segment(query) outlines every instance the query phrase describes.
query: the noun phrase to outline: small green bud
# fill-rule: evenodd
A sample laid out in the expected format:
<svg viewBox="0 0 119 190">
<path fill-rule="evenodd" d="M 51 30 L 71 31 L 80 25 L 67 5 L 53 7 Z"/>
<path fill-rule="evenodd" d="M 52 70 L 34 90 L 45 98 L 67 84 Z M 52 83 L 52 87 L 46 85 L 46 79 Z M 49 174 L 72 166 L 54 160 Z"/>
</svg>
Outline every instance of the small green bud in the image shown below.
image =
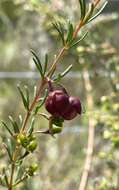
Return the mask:
<svg viewBox="0 0 119 190">
<path fill-rule="evenodd" d="M 36 172 L 38 168 L 38 164 L 35 163 L 33 164 L 29 167 L 27 171 L 29 176 L 33 176 L 35 172 Z"/>
<path fill-rule="evenodd" d="M 53 124 L 59 127 L 62 127 L 62 125 L 64 121 L 64 119 L 60 118 L 54 117 L 52 121 Z"/>
<path fill-rule="evenodd" d="M 27 136 L 23 134 L 19 134 L 21 135 L 18 135 L 17 140 L 17 142 L 23 146 L 24 147 L 25 147 L 29 144 L 29 140 Z"/>
<path fill-rule="evenodd" d="M 54 134 L 61 133 L 62 129 L 63 128 L 53 125 L 52 132 Z"/>
<path fill-rule="evenodd" d="M 28 137 L 29 141 L 32 141 L 36 139 L 36 137 L 32 134 L 29 136 Z"/>
<path fill-rule="evenodd" d="M 27 147 L 27 150 L 31 152 L 33 152 L 37 147 L 37 143 L 34 139 L 33 141 L 31 141 Z"/>
</svg>

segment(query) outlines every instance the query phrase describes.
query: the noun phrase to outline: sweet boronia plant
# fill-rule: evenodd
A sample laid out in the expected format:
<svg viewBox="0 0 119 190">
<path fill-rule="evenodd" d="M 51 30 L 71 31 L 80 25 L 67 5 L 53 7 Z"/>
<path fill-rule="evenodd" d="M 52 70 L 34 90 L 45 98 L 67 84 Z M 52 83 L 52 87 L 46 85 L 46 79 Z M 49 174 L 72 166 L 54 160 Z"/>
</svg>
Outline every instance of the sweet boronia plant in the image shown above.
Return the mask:
<svg viewBox="0 0 119 190">
<path fill-rule="evenodd" d="M 107 4 L 107 0 L 97 12 L 97 8 L 101 0 L 93 0 L 87 5 L 85 0 L 78 0 L 80 7 L 80 19 L 79 23 L 75 26 L 70 22 L 67 23 L 67 30 L 62 23 L 58 22 L 53 23 L 54 28 L 57 30 L 61 39 L 63 47 L 61 49 L 54 58 L 53 62 L 49 64 L 48 56 L 46 53 L 44 63 L 42 63 L 36 53 L 32 50 L 33 60 L 40 75 L 40 81 L 37 87 L 34 91 L 35 96 L 30 100 L 30 96 L 28 88 L 26 86 L 23 90 L 19 85 L 18 87 L 26 113 L 23 119 L 20 117 L 20 123 L 17 123 L 15 118 L 14 120 L 10 115 L 9 119 L 11 124 L 9 125 L 2 121 L 2 123 L 5 128 L 9 133 L 10 137 L 11 146 L 5 142 L 3 144 L 5 149 L 8 154 L 9 160 L 9 166 L 2 170 L 0 180 L 2 185 L 6 187 L 9 190 L 13 190 L 19 184 L 30 177 L 34 176 L 39 166 L 36 163 L 32 164 L 25 168 L 23 167 L 24 159 L 28 157 L 31 153 L 33 154 L 37 147 L 36 133 L 47 134 L 53 136 L 56 134 L 61 133 L 65 120 L 70 120 L 74 119 L 77 115 L 81 115 L 82 111 L 82 106 L 79 97 L 75 97 L 72 95 L 68 94 L 67 90 L 61 85 L 61 79 L 65 77 L 70 70 L 72 69 L 73 65 L 69 65 L 67 69 L 61 73 L 56 74 L 56 70 L 59 62 L 61 58 L 63 58 L 68 51 L 79 44 L 81 40 L 83 40 L 87 33 L 87 32 L 81 37 L 78 36 L 79 31 L 87 24 L 94 20 L 101 12 Z M 36 131 L 34 126 L 35 122 L 35 116 L 40 115 L 49 121 L 49 125 L 45 131 Z M 49 112 L 48 115 L 44 113 L 40 113 L 40 107 L 45 106 L 46 110 Z"/>
</svg>

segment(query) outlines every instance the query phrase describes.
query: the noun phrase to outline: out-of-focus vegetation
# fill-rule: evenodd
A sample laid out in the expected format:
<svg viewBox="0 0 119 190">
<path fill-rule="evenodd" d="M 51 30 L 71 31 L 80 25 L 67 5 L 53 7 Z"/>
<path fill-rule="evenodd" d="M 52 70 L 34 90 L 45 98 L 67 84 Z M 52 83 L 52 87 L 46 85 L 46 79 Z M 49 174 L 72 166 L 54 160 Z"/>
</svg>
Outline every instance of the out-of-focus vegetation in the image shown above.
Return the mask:
<svg viewBox="0 0 119 190">
<path fill-rule="evenodd" d="M 78 189 L 81 174 L 86 154 L 88 124 L 88 120 L 93 111 L 95 122 L 96 131 L 95 138 L 95 147 L 93 163 L 88 186 L 88 190 L 119 190 L 119 171 L 118 167 L 119 157 L 119 74 L 119 35 L 118 37 L 119 24 L 118 13 L 108 15 L 104 15 L 98 20 L 88 27 L 89 33 L 83 42 L 77 48 L 72 50 L 65 58 L 60 65 L 60 69 L 66 67 L 69 63 L 73 64 L 73 72 L 72 77 L 67 77 L 63 83 L 71 94 L 78 96 L 82 99 L 84 106 L 84 113 L 81 118 L 65 123 L 65 129 L 63 133 L 55 139 L 44 136 L 38 136 L 39 142 L 39 147 L 34 158 L 31 154 L 32 160 L 38 160 L 40 167 L 38 174 L 33 180 L 29 180 L 18 188 L 21 190 L 25 190 L 29 189 L 36 190 L 74 190 Z M 55 50 L 59 48 L 58 37 L 51 24 L 54 19 L 59 20 L 65 23 L 65 20 L 70 19 L 75 22 L 78 21 L 78 9 L 76 0 L 59 1 L 55 0 L 50 1 L 46 0 L 0 0 L 0 71 L 36 71 L 31 59 L 30 50 L 31 48 L 36 50 L 42 59 L 48 51 L 52 60 Z M 23 113 L 23 108 L 16 87 L 17 83 L 28 84 L 32 95 L 33 87 L 37 82 L 36 78 L 24 79 L 12 79 L 0 78 L 0 119 L 8 120 L 8 114 L 18 118 L 18 115 Z M 92 86 L 92 94 L 94 106 L 93 110 L 87 110 L 87 104 L 86 100 L 87 92 L 85 88 L 84 77 L 84 70 L 88 71 L 90 78 L 90 82 Z M 1 125 L 0 134 L 0 145 L 1 149 L 0 156 L 1 161 L 0 170 L 4 168 L 7 161 L 6 154 L 2 144 L 2 138 L 7 140 L 8 136 Z M 37 128 L 45 128 L 47 124 L 45 121 L 38 118 Z M 111 1 L 108 6 L 108 10 L 112 8 Z M 31 161 L 29 157 L 29 162 Z"/>
</svg>

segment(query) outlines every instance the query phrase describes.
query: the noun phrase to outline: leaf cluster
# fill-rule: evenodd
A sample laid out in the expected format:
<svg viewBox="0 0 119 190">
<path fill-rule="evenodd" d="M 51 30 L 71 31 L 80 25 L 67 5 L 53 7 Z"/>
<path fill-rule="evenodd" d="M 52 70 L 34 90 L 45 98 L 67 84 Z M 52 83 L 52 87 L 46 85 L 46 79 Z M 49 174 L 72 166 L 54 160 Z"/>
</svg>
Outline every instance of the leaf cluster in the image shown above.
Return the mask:
<svg viewBox="0 0 119 190">
<path fill-rule="evenodd" d="M 42 64 L 40 59 L 36 53 L 32 50 L 31 51 L 31 52 L 33 56 L 33 60 L 37 69 L 39 72 L 42 79 L 45 78 L 46 72 L 47 72 L 48 60 L 48 54 L 45 55 L 45 60 L 43 64 Z"/>
<path fill-rule="evenodd" d="M 69 21 L 67 25 L 67 30 L 66 27 L 61 22 L 57 22 L 53 23 L 54 28 L 56 29 L 61 39 L 63 46 L 67 48 L 71 48 L 79 44 L 79 42 L 83 40 L 86 37 L 87 33 L 87 32 L 83 34 L 83 36 L 78 39 L 75 39 L 74 36 L 76 29 L 73 24 Z M 81 12 L 80 19 L 80 26 L 83 26 L 91 22 L 100 15 L 100 14 L 103 10 L 107 4 L 109 2 L 105 1 L 105 2 L 99 10 L 95 12 L 96 7 L 94 2 L 89 3 L 89 5 L 88 6 L 86 0 L 79 0 L 80 8 L 80 14 Z"/>
<path fill-rule="evenodd" d="M 72 23 L 69 21 L 67 25 L 67 29 L 65 29 L 65 27 L 62 23 L 58 22 L 53 23 L 54 28 L 56 29 L 59 34 L 60 37 L 62 42 L 63 46 L 67 48 L 71 48 L 79 44 L 79 42 L 83 40 L 86 36 L 88 32 L 85 33 L 82 37 L 77 40 L 75 40 L 73 35 L 75 30 L 75 29 Z"/>
<path fill-rule="evenodd" d="M 100 15 L 100 14 L 104 9 L 108 2 L 109 1 L 105 1 L 101 8 L 95 13 L 95 11 L 96 7 L 95 2 L 93 2 L 89 3 L 88 7 L 87 8 L 86 0 L 79 0 L 80 7 L 81 17 L 80 18 L 82 22 L 83 20 L 83 24 L 86 24 L 92 21 Z"/>
</svg>

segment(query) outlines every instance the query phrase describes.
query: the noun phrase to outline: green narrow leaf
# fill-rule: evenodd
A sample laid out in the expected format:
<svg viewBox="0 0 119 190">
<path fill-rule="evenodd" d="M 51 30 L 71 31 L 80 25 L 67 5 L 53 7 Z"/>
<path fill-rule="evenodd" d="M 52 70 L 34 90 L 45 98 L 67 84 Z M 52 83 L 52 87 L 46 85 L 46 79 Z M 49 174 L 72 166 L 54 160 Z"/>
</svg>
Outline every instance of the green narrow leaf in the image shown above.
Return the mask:
<svg viewBox="0 0 119 190">
<path fill-rule="evenodd" d="M 36 115 L 37 114 L 39 110 L 45 102 L 46 98 L 48 94 L 48 90 L 46 88 L 44 95 L 44 96 L 37 107 L 36 108 L 34 114 Z"/>
<path fill-rule="evenodd" d="M 19 133 L 19 127 L 16 121 L 13 120 L 12 116 L 9 116 L 9 118 L 13 127 L 15 133 Z"/>
<path fill-rule="evenodd" d="M 72 64 L 62 73 L 61 73 L 60 77 L 61 75 L 61 79 L 62 78 L 69 73 L 73 66 Z"/>
<path fill-rule="evenodd" d="M 66 75 L 69 73 L 73 66 L 72 63 L 63 73 L 59 73 L 58 76 L 53 79 L 53 81 L 58 82 Z"/>
<path fill-rule="evenodd" d="M 35 98 L 37 94 L 37 86 L 34 86 L 34 93 L 33 97 Z"/>
<path fill-rule="evenodd" d="M 3 169 L 4 177 L 6 184 L 7 187 L 9 187 L 9 182 L 8 177 L 6 173 L 5 169 Z"/>
<path fill-rule="evenodd" d="M 88 30 L 80 39 L 70 46 L 70 48 L 71 48 L 79 44 L 79 42 L 80 42 L 87 36 L 88 32 Z"/>
<path fill-rule="evenodd" d="M 7 144 L 10 150 L 10 151 L 12 155 L 16 147 L 16 141 L 14 139 L 8 138 L 7 140 Z"/>
<path fill-rule="evenodd" d="M 73 27 L 72 23 L 69 22 L 68 27 L 68 31 L 66 39 L 66 42 L 70 43 L 72 41 L 73 33 Z"/>
<path fill-rule="evenodd" d="M 4 175 L 6 184 L 8 187 L 9 184 L 7 175 L 5 173 L 5 177 Z"/>
<path fill-rule="evenodd" d="M 24 168 L 23 167 L 22 168 L 20 164 L 17 168 L 16 166 L 16 177 L 15 181 L 16 181 L 22 177 L 24 172 Z"/>
<path fill-rule="evenodd" d="M 25 108 L 28 110 L 29 110 L 29 106 L 27 101 L 21 89 L 20 88 L 19 84 L 17 87 L 19 91 L 22 98 L 23 103 Z"/>
<path fill-rule="evenodd" d="M 24 158 L 30 154 L 30 153 L 31 152 L 27 151 L 18 159 L 23 161 Z"/>
<path fill-rule="evenodd" d="M 46 54 L 45 57 L 44 70 L 44 76 L 47 70 L 48 60 L 48 54 Z"/>
<path fill-rule="evenodd" d="M 7 130 L 10 134 L 12 136 L 14 136 L 12 132 L 4 121 L 2 121 L 2 123 Z"/>
<path fill-rule="evenodd" d="M 43 79 L 43 74 L 41 68 L 37 62 L 38 61 L 34 58 L 33 57 L 34 64 L 35 62 L 36 67 L 40 73 L 40 74 Z"/>
<path fill-rule="evenodd" d="M 33 60 L 36 66 L 40 73 L 42 78 L 44 77 L 43 72 L 42 66 L 41 62 L 39 58 L 33 50 L 31 50 L 31 52 L 33 56 Z"/>
<path fill-rule="evenodd" d="M 104 9 L 108 3 L 108 1 L 106 1 L 99 11 L 92 17 L 88 20 L 88 23 L 92 21 L 100 15 L 100 14 Z"/>
<path fill-rule="evenodd" d="M 36 60 L 42 72 L 42 66 L 41 62 L 39 58 L 33 50 L 31 50 L 31 52 Z"/>
<path fill-rule="evenodd" d="M 30 97 L 29 99 L 30 95 L 29 97 L 29 91 L 27 86 L 24 86 L 26 93 L 26 100 L 29 108 Z"/>
<path fill-rule="evenodd" d="M 12 154 L 10 148 L 8 147 L 9 146 L 4 143 L 3 145 L 5 148 L 11 161 L 12 161 Z"/>
<path fill-rule="evenodd" d="M 55 29 L 58 31 L 59 35 L 61 38 L 63 45 L 65 45 L 64 32 L 63 25 L 59 22 L 54 22 L 56 23 L 52 23 Z"/>
<path fill-rule="evenodd" d="M 23 120 L 22 115 L 19 115 L 19 121 L 21 127 L 23 123 Z"/>
<path fill-rule="evenodd" d="M 29 135 L 31 135 L 34 129 L 35 119 L 36 118 L 32 118 L 30 126 L 28 130 Z"/>
<path fill-rule="evenodd" d="M 1 176 L 0 174 L 0 183 L 1 185 L 6 187 L 6 182 L 3 174 L 3 172 Z"/>
<path fill-rule="evenodd" d="M 62 78 L 60 73 L 59 72 L 58 76 L 56 76 L 53 80 L 53 81 L 58 82 L 62 79 L 60 78 Z"/>
<path fill-rule="evenodd" d="M 81 13 L 81 20 L 83 20 L 85 16 L 86 12 L 86 0 L 79 0 L 80 7 Z"/>
<path fill-rule="evenodd" d="M 8 138 L 6 143 L 9 150 L 11 154 L 12 155 L 14 151 L 15 145 L 16 144 L 15 141 L 9 138 Z"/>
<path fill-rule="evenodd" d="M 84 23 L 84 24 L 88 22 L 88 21 L 91 17 L 93 13 L 94 9 L 94 4 L 93 3 L 89 3 L 89 9 L 83 21 Z"/>
<path fill-rule="evenodd" d="M 19 131 L 19 127 L 16 121 L 14 121 L 14 131 L 15 133 L 19 133 L 20 129 Z"/>
<path fill-rule="evenodd" d="M 25 171 L 25 176 L 23 173 L 23 176 L 19 179 L 17 179 L 19 180 L 14 183 L 16 184 L 13 184 L 13 187 L 17 186 L 19 184 L 28 178 L 28 176 Z"/>
</svg>

